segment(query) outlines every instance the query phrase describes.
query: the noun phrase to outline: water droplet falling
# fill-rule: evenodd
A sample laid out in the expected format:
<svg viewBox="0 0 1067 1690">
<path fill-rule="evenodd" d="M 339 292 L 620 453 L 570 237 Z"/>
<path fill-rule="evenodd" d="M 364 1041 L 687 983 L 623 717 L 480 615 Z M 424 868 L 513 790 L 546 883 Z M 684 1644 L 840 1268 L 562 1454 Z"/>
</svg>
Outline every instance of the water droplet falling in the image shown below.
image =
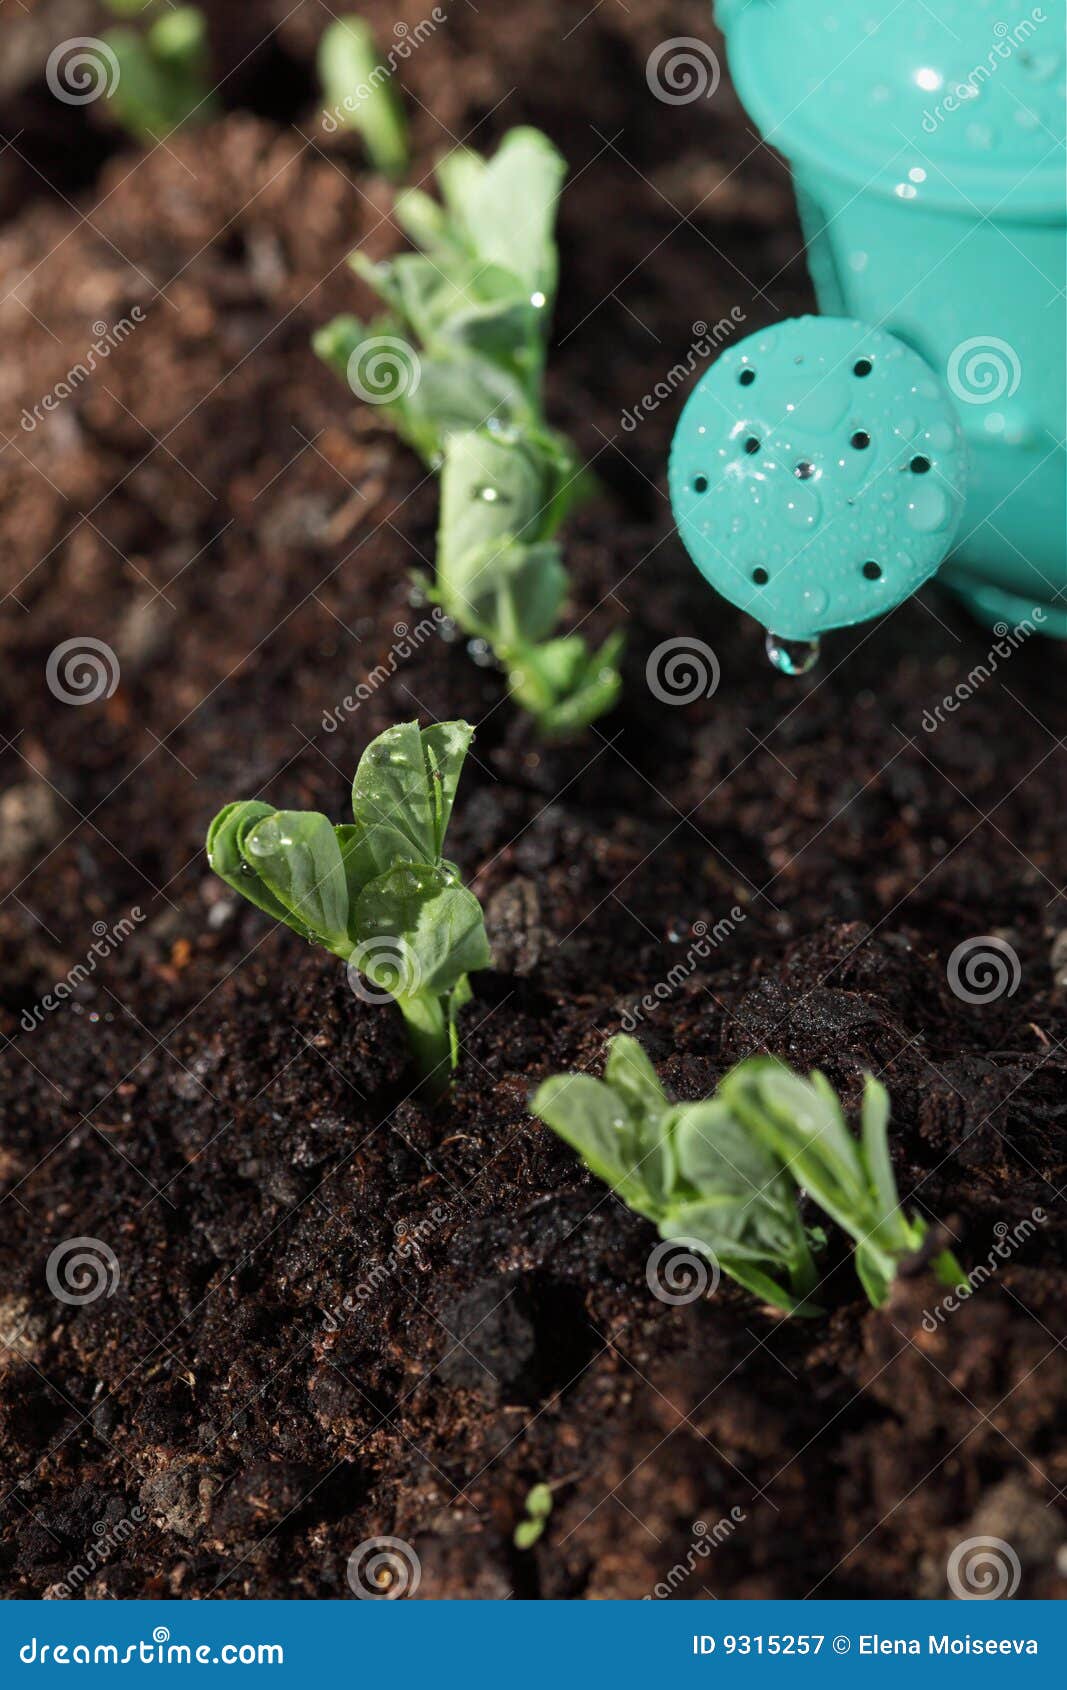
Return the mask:
<svg viewBox="0 0 1067 1690">
<path fill-rule="evenodd" d="M 789 640 L 768 630 L 765 640 L 766 654 L 773 667 L 783 674 L 796 677 L 807 673 L 817 664 L 820 653 L 820 642 L 818 638 L 811 640 Z"/>
</svg>

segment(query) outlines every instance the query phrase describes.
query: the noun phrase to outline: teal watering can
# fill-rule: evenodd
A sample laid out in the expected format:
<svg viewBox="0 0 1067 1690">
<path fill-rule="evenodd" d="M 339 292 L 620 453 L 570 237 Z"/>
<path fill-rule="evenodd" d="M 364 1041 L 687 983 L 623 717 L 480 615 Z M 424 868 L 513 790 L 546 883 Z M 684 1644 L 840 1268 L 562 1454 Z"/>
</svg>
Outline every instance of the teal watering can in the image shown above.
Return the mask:
<svg viewBox="0 0 1067 1690">
<path fill-rule="evenodd" d="M 681 539 L 711 586 L 773 631 L 767 647 L 781 668 L 804 667 L 805 643 L 894 607 L 936 573 L 989 625 L 1023 624 L 1067 639 L 1067 462 L 1064 455 L 1065 393 L 1065 0 L 1030 6 L 1019 0 L 717 0 L 736 90 L 766 137 L 791 164 L 820 316 L 780 322 L 725 351 L 690 395 L 673 440 L 668 478 Z"/>
</svg>

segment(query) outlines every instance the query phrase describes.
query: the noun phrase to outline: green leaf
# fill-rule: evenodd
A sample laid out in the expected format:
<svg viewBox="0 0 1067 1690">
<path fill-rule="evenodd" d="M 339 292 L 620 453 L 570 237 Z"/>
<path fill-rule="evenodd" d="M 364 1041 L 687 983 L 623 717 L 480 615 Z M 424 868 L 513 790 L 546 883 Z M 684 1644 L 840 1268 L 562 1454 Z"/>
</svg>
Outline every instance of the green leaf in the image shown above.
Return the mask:
<svg viewBox="0 0 1067 1690">
<path fill-rule="evenodd" d="M 236 801 L 225 806 L 214 819 L 208 831 L 206 846 L 210 866 L 220 878 L 272 918 L 304 931 L 301 925 L 244 858 L 241 842 L 258 822 L 274 813 L 273 806 L 257 801 Z"/>
<path fill-rule="evenodd" d="M 553 1509 L 553 1497 L 551 1489 L 548 1485 L 542 1482 L 534 1485 L 527 1494 L 525 1505 L 528 1514 L 535 1518 L 547 1519 Z"/>
<path fill-rule="evenodd" d="M 587 1075 L 557 1075 L 543 1081 L 531 1101 L 531 1111 L 576 1150 L 593 1173 L 613 1187 L 636 1212 L 655 1217 L 659 1207 L 639 1164 L 631 1123 L 621 1099 L 604 1082 Z"/>
<path fill-rule="evenodd" d="M 240 847 L 244 861 L 304 929 L 342 957 L 348 954 L 348 899 L 347 880 L 342 855 L 332 824 L 320 812 L 276 811 L 260 819 L 241 836 Z"/>
<path fill-rule="evenodd" d="M 640 1043 L 628 1035 L 617 1035 L 611 1041 L 605 1068 L 605 1081 L 626 1104 L 632 1119 L 639 1123 L 657 1122 L 671 1106 L 652 1064 Z"/>
<path fill-rule="evenodd" d="M 211 89 L 206 24 L 202 13 L 194 6 L 181 6 L 160 16 L 142 34 L 123 26 L 106 31 L 103 40 L 113 53 L 120 71 L 108 99 L 109 114 L 139 141 L 160 140 L 188 121 L 207 122 L 217 114 L 218 103 Z"/>
<path fill-rule="evenodd" d="M 471 249 L 484 262 L 495 263 L 519 276 L 528 295 L 544 294 L 546 305 L 555 297 L 557 266 L 553 233 L 559 196 L 566 171 L 565 161 L 543 134 L 531 128 L 516 128 L 506 135 L 494 157 L 486 163 L 472 162 L 471 154 L 452 154 L 438 175 L 448 204 Z"/>
<path fill-rule="evenodd" d="M 514 1529 L 513 1540 L 515 1547 L 521 1551 L 526 1551 L 533 1547 L 544 1533 L 545 1521 L 540 1518 L 528 1518 L 519 1522 Z"/>
<path fill-rule="evenodd" d="M 463 763 L 474 731 L 464 722 L 441 723 L 421 733 L 416 721 L 386 730 L 367 747 L 359 763 L 353 785 L 353 811 L 365 847 L 380 874 L 398 863 L 438 863 Z"/>
<path fill-rule="evenodd" d="M 443 997 L 453 991 L 470 971 L 490 966 L 491 958 L 481 907 L 474 895 L 456 881 L 450 871 L 429 863 L 408 862 L 395 867 L 369 883 L 353 906 L 352 930 L 355 947 L 352 960 L 379 986 L 396 998 Z"/>
<path fill-rule="evenodd" d="M 566 738 L 576 735 L 615 706 L 622 688 L 618 664 L 625 637 L 619 632 L 610 636 L 598 653 L 589 651 L 580 635 L 572 634 L 543 644 L 519 648 L 509 670 L 510 685 L 518 700 L 536 716 L 542 732 L 551 738 Z"/>
<path fill-rule="evenodd" d="M 349 16 L 336 19 L 322 34 L 317 55 L 317 67 L 325 101 L 337 123 L 360 131 L 374 167 L 389 176 L 403 175 L 409 159 L 406 121 L 389 68 L 380 59 L 371 28 L 361 19 Z"/>
</svg>

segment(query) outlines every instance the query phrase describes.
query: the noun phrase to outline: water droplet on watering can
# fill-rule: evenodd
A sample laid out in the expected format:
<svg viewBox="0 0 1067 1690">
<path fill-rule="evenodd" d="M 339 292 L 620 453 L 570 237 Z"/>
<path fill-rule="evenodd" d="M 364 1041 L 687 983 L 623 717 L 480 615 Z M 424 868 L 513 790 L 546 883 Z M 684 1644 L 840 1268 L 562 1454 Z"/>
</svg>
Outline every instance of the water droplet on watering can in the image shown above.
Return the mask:
<svg viewBox="0 0 1067 1690">
<path fill-rule="evenodd" d="M 919 533 L 935 533 L 946 525 L 950 515 L 949 501 L 943 491 L 937 486 L 926 483 L 914 490 L 907 504 L 907 518 L 911 527 Z"/>
<path fill-rule="evenodd" d="M 818 638 L 811 640 L 790 640 L 768 631 L 765 640 L 765 650 L 771 665 L 781 673 L 794 677 L 808 673 L 817 663 L 820 652 L 820 642 Z"/>
<path fill-rule="evenodd" d="M 801 486 L 792 490 L 785 503 L 785 517 L 792 527 L 803 529 L 809 529 L 816 526 L 822 514 L 821 503 L 817 494 L 810 488 Z"/>
<path fill-rule="evenodd" d="M 816 586 L 805 590 L 803 594 L 803 605 L 806 612 L 813 616 L 820 616 L 826 609 L 829 601 L 828 594 L 823 588 Z"/>
</svg>

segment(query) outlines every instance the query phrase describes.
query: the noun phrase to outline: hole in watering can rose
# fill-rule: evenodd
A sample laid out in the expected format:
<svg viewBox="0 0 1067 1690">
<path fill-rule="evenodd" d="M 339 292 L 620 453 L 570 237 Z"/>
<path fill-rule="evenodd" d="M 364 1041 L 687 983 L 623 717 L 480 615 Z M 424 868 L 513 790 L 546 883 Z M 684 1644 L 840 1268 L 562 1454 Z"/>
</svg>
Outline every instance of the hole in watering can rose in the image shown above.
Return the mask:
<svg viewBox="0 0 1067 1690">
<path fill-rule="evenodd" d="M 764 568 L 760 566 L 753 569 L 751 578 L 755 584 L 761 586 L 767 583 L 769 579 L 768 571 Z"/>
<path fill-rule="evenodd" d="M 928 473 L 931 467 L 931 463 L 929 459 L 920 455 L 915 457 L 911 460 L 910 467 L 911 472 L 915 474 L 924 474 Z"/>
<path fill-rule="evenodd" d="M 756 380 L 756 373 L 754 369 L 750 368 L 745 368 L 741 370 L 738 379 L 740 384 L 744 386 L 750 386 Z"/>
<path fill-rule="evenodd" d="M 852 434 L 850 441 L 850 445 L 857 450 L 864 450 L 869 447 L 871 438 L 867 431 L 859 430 Z"/>
<path fill-rule="evenodd" d="M 862 378 L 868 376 L 871 372 L 873 366 L 871 360 L 867 358 L 859 358 L 853 366 L 853 373 L 858 377 Z"/>
<path fill-rule="evenodd" d="M 749 436 L 744 443 L 744 449 L 747 454 L 752 455 L 758 453 L 760 449 L 760 442 L 758 438 L 754 436 Z"/>
<path fill-rule="evenodd" d="M 794 472 L 795 476 L 801 480 L 806 480 L 811 478 L 816 473 L 814 464 L 807 460 L 801 460 L 795 465 Z"/>
<path fill-rule="evenodd" d="M 704 475 L 697 475 L 694 479 L 692 485 L 693 491 L 699 494 L 706 492 L 708 485 L 708 478 Z"/>
<path fill-rule="evenodd" d="M 867 580 L 874 581 L 880 579 L 882 575 L 882 571 L 880 565 L 876 562 L 872 560 L 864 563 L 862 569 L 862 573 Z"/>
</svg>

